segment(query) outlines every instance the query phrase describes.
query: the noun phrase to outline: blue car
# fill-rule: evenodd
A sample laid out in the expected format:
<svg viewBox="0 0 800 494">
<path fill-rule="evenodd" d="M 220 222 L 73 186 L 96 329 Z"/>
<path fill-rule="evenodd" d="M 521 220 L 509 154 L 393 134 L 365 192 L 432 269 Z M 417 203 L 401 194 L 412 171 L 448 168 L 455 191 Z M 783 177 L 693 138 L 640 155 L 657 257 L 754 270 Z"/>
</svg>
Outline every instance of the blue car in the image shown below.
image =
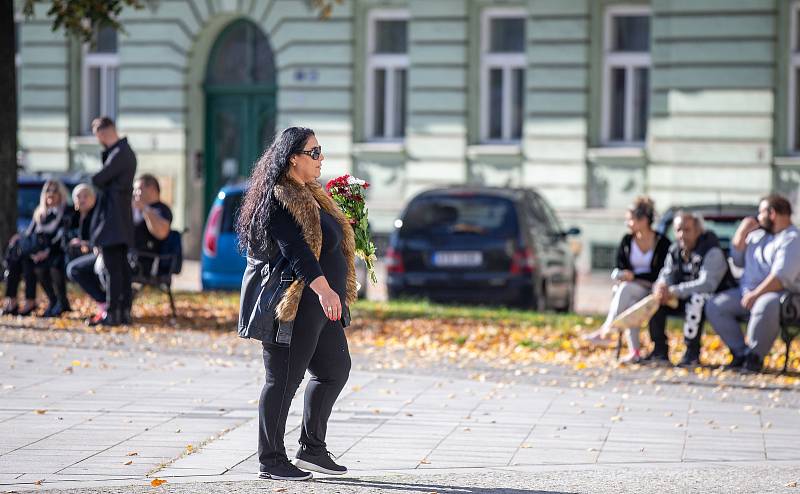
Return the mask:
<svg viewBox="0 0 800 494">
<path fill-rule="evenodd" d="M 203 236 L 201 266 L 201 280 L 203 290 L 240 290 L 241 282 L 246 266 L 246 260 L 239 250 L 238 239 L 235 229 L 236 216 L 245 190 L 245 184 L 222 186 L 209 212 Z M 366 268 L 363 261 L 356 258 L 356 271 L 357 279 L 360 284 L 359 297 L 364 297 L 366 288 Z"/>
<path fill-rule="evenodd" d="M 246 265 L 246 261 L 239 251 L 237 235 L 235 231 L 235 214 L 239 209 L 245 188 L 244 184 L 223 186 L 219 192 L 209 212 L 202 240 L 201 279 L 203 290 L 239 290 Z"/>
</svg>

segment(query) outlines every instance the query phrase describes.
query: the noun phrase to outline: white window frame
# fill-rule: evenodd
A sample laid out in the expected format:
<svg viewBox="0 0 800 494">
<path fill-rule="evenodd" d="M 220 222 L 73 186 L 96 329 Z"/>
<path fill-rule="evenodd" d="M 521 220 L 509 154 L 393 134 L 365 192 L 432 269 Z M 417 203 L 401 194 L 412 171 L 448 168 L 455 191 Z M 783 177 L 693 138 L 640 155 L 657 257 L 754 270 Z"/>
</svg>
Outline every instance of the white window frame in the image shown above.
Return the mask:
<svg viewBox="0 0 800 494">
<path fill-rule="evenodd" d="M 409 71 L 408 73 L 409 61 L 408 50 L 403 54 L 387 54 L 375 53 L 376 45 L 376 33 L 375 28 L 378 21 L 389 20 L 402 20 L 407 22 L 407 29 L 411 28 L 408 24 L 410 17 L 408 10 L 404 9 L 373 9 L 368 13 L 367 24 L 367 50 L 366 91 L 365 118 L 366 136 L 369 141 L 392 142 L 404 141 L 405 137 L 405 129 L 399 129 L 402 135 L 396 137 L 395 120 L 395 108 L 396 104 L 395 85 L 395 74 L 398 69 L 406 69 L 406 91 L 408 91 Z M 384 100 L 384 135 L 376 135 L 374 130 L 375 116 L 374 100 L 375 92 L 374 84 L 375 71 L 379 69 L 384 69 L 386 73 Z M 406 93 L 406 108 L 407 106 L 408 98 Z"/>
<path fill-rule="evenodd" d="M 498 18 L 522 18 L 527 26 L 527 12 L 522 8 L 488 8 L 483 10 L 481 14 L 481 63 L 480 72 L 480 129 L 481 141 L 488 144 L 499 143 L 514 143 L 520 140 L 511 137 L 511 106 L 512 102 L 511 71 L 520 68 L 523 72 L 523 82 L 527 79 L 525 72 L 526 68 L 526 51 L 515 53 L 490 53 L 490 34 L 491 20 Z M 490 111 L 489 104 L 489 72 L 494 69 L 499 69 L 503 71 L 502 82 L 501 139 L 489 138 L 489 130 Z M 525 96 L 526 90 L 523 86 L 523 98 L 521 111 L 523 116 L 523 136 L 524 134 L 525 108 Z M 526 35 L 523 43 L 527 43 Z"/>
<path fill-rule="evenodd" d="M 83 49 L 81 79 L 81 133 L 87 135 L 91 133 L 90 127 L 91 121 L 94 117 L 89 117 L 89 75 L 90 69 L 96 68 L 100 69 L 100 115 L 108 115 L 108 102 L 109 100 L 107 78 L 109 69 L 117 69 L 117 85 L 119 82 L 119 57 L 118 53 L 93 53 L 89 51 L 89 46 L 84 44 Z M 117 86 L 115 90 L 118 104 L 119 91 Z M 113 119 L 117 119 L 117 115 L 110 115 Z M 119 36 L 117 42 L 117 50 L 119 46 Z"/>
<path fill-rule="evenodd" d="M 789 52 L 789 77 L 788 98 L 789 102 L 788 129 L 788 134 L 789 152 L 795 154 L 800 153 L 800 142 L 796 141 L 795 130 L 800 123 L 796 107 L 798 95 L 796 90 L 797 78 L 797 71 L 800 70 L 800 42 L 797 41 L 799 28 L 797 15 L 800 14 L 800 2 L 792 2 L 790 9 Z"/>
<path fill-rule="evenodd" d="M 643 147 L 648 137 L 641 141 L 633 140 L 634 112 L 633 104 L 634 100 L 634 73 L 636 68 L 647 68 L 649 72 L 648 82 L 652 81 L 651 52 L 615 52 L 611 49 L 613 42 L 613 18 L 617 16 L 638 15 L 648 15 L 651 19 L 651 30 L 652 28 L 652 12 L 649 6 L 641 6 L 622 5 L 608 7 L 605 12 L 604 25 L 604 35 L 602 97 L 602 142 L 608 146 L 630 146 Z M 624 137 L 623 141 L 611 140 L 611 90 L 610 86 L 612 69 L 626 68 L 626 76 Z M 648 104 L 652 99 L 648 87 Z"/>
<path fill-rule="evenodd" d="M 15 67 L 17 71 L 17 77 L 19 77 L 19 70 L 22 65 L 21 51 L 22 51 L 21 29 L 24 21 L 24 15 L 17 13 L 14 20 L 15 24 L 15 36 L 18 36 L 20 40 L 19 45 L 15 54 Z"/>
</svg>

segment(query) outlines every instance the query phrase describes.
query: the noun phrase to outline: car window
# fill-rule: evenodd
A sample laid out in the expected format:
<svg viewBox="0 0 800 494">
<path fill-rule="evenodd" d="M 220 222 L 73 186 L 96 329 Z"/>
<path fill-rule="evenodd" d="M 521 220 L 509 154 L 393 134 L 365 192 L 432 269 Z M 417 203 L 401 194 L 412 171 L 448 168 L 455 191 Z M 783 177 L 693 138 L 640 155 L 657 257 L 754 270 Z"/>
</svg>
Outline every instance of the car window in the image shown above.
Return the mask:
<svg viewBox="0 0 800 494">
<path fill-rule="evenodd" d="M 39 202 L 41 191 L 41 185 L 22 185 L 18 185 L 17 204 L 18 216 L 21 218 L 32 218 L 34 210 L 35 210 Z"/>
<path fill-rule="evenodd" d="M 533 213 L 538 223 L 540 223 L 547 233 L 553 234 L 557 233 L 561 230 L 558 225 L 551 216 L 551 213 L 546 203 L 536 194 L 530 194 L 529 197 L 530 205 Z"/>
<path fill-rule="evenodd" d="M 727 252 L 734 234 L 742 219 L 730 218 L 719 219 L 709 218 L 704 218 L 704 222 L 706 230 L 710 230 L 714 232 L 719 239 L 722 249 Z M 675 233 L 672 227 L 672 222 L 665 223 L 665 235 L 671 242 L 675 240 Z"/>
<path fill-rule="evenodd" d="M 227 194 L 223 202 L 223 216 L 221 232 L 224 233 L 230 233 L 234 232 L 237 218 L 242 199 L 242 193 L 232 193 Z"/>
<path fill-rule="evenodd" d="M 404 235 L 426 233 L 447 235 L 456 233 L 511 237 L 518 233 L 517 216 L 512 202 L 508 199 L 488 196 L 428 196 L 413 200 L 406 211 L 399 234 Z"/>
</svg>

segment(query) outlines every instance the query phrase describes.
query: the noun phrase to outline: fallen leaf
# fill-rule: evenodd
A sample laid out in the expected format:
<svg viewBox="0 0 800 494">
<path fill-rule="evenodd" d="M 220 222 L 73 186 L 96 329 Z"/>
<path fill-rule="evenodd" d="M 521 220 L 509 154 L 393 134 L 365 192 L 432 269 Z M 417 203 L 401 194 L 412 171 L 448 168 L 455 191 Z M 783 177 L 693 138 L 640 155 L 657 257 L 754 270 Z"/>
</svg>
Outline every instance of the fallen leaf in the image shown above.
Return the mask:
<svg viewBox="0 0 800 494">
<path fill-rule="evenodd" d="M 138 452 L 130 452 L 125 455 L 129 457 L 134 456 L 138 456 Z"/>
<path fill-rule="evenodd" d="M 80 367 L 82 365 L 81 361 L 77 360 L 73 360 L 71 363 L 72 366 L 75 367 Z"/>
<path fill-rule="evenodd" d="M 166 483 L 167 483 L 167 481 L 162 479 L 156 478 L 157 479 L 153 479 L 150 484 L 151 484 L 152 487 L 158 487 Z"/>
<path fill-rule="evenodd" d="M 794 488 L 798 486 L 798 482 L 794 481 L 786 484 L 785 486 L 788 487 Z"/>
<path fill-rule="evenodd" d="M 43 409 L 37 409 L 36 408 L 35 413 L 39 415 L 43 415 L 47 413 L 47 410 Z"/>
<path fill-rule="evenodd" d="M 38 480 L 34 482 L 33 483 L 33 484 L 39 486 L 37 485 L 42 485 L 43 483 L 43 479 L 39 479 L 41 480 Z"/>
<path fill-rule="evenodd" d="M 127 466 L 133 464 L 133 461 L 131 460 L 128 461 L 123 464 Z"/>
<path fill-rule="evenodd" d="M 430 464 L 430 462 L 427 458 L 423 458 L 420 462 L 422 464 Z"/>
</svg>

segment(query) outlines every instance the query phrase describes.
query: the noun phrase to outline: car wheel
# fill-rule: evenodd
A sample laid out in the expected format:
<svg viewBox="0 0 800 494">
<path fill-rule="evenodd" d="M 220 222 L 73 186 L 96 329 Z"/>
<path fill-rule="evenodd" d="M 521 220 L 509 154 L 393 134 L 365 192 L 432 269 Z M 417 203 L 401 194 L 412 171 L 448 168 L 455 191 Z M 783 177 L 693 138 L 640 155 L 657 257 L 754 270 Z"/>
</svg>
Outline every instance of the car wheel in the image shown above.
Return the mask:
<svg viewBox="0 0 800 494">
<path fill-rule="evenodd" d="M 576 291 L 575 280 L 571 284 L 563 305 L 557 308 L 557 312 L 563 313 L 574 312 L 575 295 Z"/>
</svg>

